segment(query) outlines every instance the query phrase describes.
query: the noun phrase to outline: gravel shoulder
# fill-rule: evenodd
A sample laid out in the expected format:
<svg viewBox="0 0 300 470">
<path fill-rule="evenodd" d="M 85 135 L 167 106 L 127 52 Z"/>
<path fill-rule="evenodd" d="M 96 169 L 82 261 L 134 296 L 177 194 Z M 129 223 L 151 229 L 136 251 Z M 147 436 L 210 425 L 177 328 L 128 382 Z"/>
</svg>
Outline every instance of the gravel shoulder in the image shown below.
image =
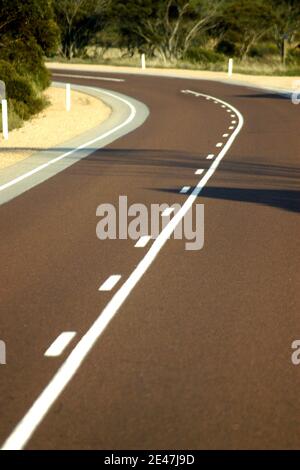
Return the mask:
<svg viewBox="0 0 300 470">
<path fill-rule="evenodd" d="M 44 93 L 51 104 L 48 107 L 29 121 L 25 122 L 22 128 L 14 130 L 10 132 L 8 141 L 4 141 L 2 135 L 0 138 L 0 170 L 8 167 L 30 156 L 36 152 L 50 148 L 60 144 L 89 130 L 105 121 L 111 115 L 111 110 L 108 106 L 98 99 L 80 92 L 72 90 L 72 104 L 71 111 L 67 112 L 65 106 L 65 90 L 61 88 L 51 87 Z"/>
</svg>

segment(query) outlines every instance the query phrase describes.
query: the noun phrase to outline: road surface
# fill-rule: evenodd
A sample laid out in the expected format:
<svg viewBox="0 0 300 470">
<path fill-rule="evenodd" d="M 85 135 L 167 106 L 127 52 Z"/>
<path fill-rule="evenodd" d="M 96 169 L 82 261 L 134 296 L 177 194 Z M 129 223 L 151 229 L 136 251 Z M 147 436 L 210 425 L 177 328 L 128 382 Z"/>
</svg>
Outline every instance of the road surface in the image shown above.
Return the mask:
<svg viewBox="0 0 300 470">
<path fill-rule="evenodd" d="M 249 88 L 199 80 L 72 72 L 72 77 L 61 77 L 62 70 L 52 73 L 55 80 L 108 89 L 135 98 L 149 107 L 150 115 L 142 126 L 0 207 L 1 226 L 0 265 L 0 337 L 6 344 L 8 364 L 0 366 L 0 439 L 4 448 L 52 449 L 299 449 L 300 405 L 300 368 L 291 363 L 292 341 L 300 339 L 299 252 L 299 185 L 300 171 L 299 108 L 281 96 Z M 103 203 L 118 205 L 120 195 L 127 195 L 129 204 L 180 203 L 205 204 L 205 241 L 201 251 L 185 250 L 185 240 L 163 240 L 157 249 L 157 240 L 150 240 L 144 247 L 136 247 L 133 240 L 98 240 L 96 208 Z M 47 350 L 63 332 L 73 332 L 66 347 L 57 357 L 45 356 Z M 122 276 L 110 291 L 98 290 L 113 275 Z M 100 77 L 120 79 L 125 81 L 101 81 Z M 186 194 L 180 192 L 185 185 L 191 188 Z"/>
</svg>

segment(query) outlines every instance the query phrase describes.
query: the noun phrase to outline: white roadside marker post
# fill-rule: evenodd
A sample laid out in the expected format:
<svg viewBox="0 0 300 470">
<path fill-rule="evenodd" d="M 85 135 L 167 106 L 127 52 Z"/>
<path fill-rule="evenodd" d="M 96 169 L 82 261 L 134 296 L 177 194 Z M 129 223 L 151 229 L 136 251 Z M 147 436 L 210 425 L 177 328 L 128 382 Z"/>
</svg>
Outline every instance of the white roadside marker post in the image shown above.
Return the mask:
<svg viewBox="0 0 300 470">
<path fill-rule="evenodd" d="M 228 76 L 231 77 L 233 73 L 233 60 L 234 59 L 230 58 L 228 64 Z"/>
<path fill-rule="evenodd" d="M 146 61 L 144 52 L 141 56 L 141 66 L 144 71 L 146 68 Z"/>
<path fill-rule="evenodd" d="M 8 140 L 8 116 L 7 101 L 6 99 L 2 99 L 2 124 L 3 136 L 5 140 Z"/>
<path fill-rule="evenodd" d="M 66 108 L 67 112 L 70 112 L 71 108 L 71 86 L 70 84 L 66 84 Z"/>
</svg>

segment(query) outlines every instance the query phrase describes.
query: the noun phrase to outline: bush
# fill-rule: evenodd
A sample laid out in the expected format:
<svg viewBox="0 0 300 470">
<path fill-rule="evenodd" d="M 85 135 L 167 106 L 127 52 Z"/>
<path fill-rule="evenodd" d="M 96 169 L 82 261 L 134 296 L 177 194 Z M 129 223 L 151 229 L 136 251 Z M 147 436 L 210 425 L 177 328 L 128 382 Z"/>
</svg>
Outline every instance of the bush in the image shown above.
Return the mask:
<svg viewBox="0 0 300 470">
<path fill-rule="evenodd" d="M 276 45 L 271 43 L 266 43 L 264 44 L 258 44 L 254 46 L 251 47 L 249 52 L 248 55 L 249 57 L 258 58 L 262 58 L 268 56 L 274 55 L 278 55 L 278 49 Z"/>
<path fill-rule="evenodd" d="M 237 55 L 236 44 L 228 40 L 223 40 L 219 42 L 216 48 L 216 52 L 232 57 Z"/>
<path fill-rule="evenodd" d="M 287 64 L 290 65 L 300 65 L 300 48 L 298 47 L 294 49 L 292 49 L 288 52 L 287 59 Z"/>
<path fill-rule="evenodd" d="M 225 58 L 224 55 L 217 52 L 211 50 L 207 50 L 203 48 L 191 47 L 186 53 L 184 59 L 185 59 L 193 63 L 200 63 L 207 64 L 212 63 L 214 64 L 224 62 Z"/>
<path fill-rule="evenodd" d="M 16 72 L 16 70 L 12 65 L 0 59 L 0 79 L 6 83 L 6 92 L 7 96 L 9 113 L 13 120 L 16 124 L 15 127 L 19 127 L 21 120 L 29 119 L 32 115 L 41 111 L 46 106 L 46 99 L 37 93 L 35 83 L 28 77 L 22 76 Z"/>
</svg>

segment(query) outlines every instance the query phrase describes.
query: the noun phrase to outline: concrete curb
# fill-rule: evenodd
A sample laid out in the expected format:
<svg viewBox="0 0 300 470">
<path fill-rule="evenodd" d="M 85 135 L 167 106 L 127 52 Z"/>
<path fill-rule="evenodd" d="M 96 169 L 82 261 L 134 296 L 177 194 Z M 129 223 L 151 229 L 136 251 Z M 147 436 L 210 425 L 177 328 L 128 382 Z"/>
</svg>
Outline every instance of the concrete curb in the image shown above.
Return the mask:
<svg viewBox="0 0 300 470">
<path fill-rule="evenodd" d="M 95 88 L 76 85 L 72 85 L 73 89 L 85 93 L 101 100 L 112 109 L 111 115 L 105 122 L 73 139 L 67 141 L 57 146 L 44 151 L 36 152 L 31 156 L 5 169 L 1 170 L 0 175 L 0 205 L 9 201 L 30 189 L 43 182 L 99 149 L 109 144 L 122 136 L 131 132 L 143 124 L 149 114 L 148 108 L 142 103 L 132 98 L 122 94 L 101 88 Z M 59 87 L 64 87 L 64 84 L 54 82 L 53 85 Z M 58 159 L 58 161 L 52 161 Z"/>
</svg>

